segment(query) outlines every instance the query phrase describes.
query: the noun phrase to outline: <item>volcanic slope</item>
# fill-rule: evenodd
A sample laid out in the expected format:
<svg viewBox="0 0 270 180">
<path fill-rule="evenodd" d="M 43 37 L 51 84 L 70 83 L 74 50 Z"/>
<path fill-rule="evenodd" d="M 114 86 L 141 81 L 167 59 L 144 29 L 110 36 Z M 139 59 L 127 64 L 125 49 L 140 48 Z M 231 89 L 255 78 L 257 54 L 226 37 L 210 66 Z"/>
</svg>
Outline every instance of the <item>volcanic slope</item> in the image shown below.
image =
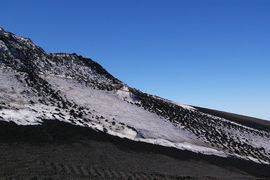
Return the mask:
<svg viewBox="0 0 270 180">
<path fill-rule="evenodd" d="M 34 44 L 30 39 L 17 36 L 0 28 L 0 121 L 14 123 L 20 127 L 30 127 L 35 129 L 49 122 L 55 123 L 60 121 L 74 126 L 96 131 L 98 133 L 111 135 L 123 139 L 127 139 L 135 143 L 139 142 L 174 148 L 180 151 L 186 151 L 208 157 L 214 156 L 219 158 L 243 161 L 269 167 L 270 159 L 270 133 L 268 124 L 255 123 L 248 123 L 237 121 L 237 117 L 222 116 L 204 109 L 176 103 L 162 98 L 147 94 L 130 87 L 114 77 L 98 64 L 92 60 L 75 54 L 55 53 L 47 53 L 42 49 Z"/>
</svg>

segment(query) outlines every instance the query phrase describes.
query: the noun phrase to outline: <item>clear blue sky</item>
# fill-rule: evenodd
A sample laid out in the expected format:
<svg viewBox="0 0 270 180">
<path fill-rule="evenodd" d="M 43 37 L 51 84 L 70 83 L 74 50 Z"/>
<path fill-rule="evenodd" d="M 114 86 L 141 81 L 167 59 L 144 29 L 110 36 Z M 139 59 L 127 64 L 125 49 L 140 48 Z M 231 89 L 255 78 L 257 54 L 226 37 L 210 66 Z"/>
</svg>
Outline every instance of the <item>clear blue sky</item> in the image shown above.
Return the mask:
<svg viewBox="0 0 270 180">
<path fill-rule="evenodd" d="M 38 0 L 14 0 L 10 1 L 2 1 L 0 8 L 0 26 L 7 30 L 23 36 L 29 37 L 37 44 L 49 52 L 73 52 L 93 59 L 102 65 L 112 74 L 129 85 L 143 91 L 173 100 L 177 102 L 201 106 L 258 117 L 270 120 L 270 1 L 266 0 L 72 0 L 48 0 L 44 1 Z"/>
</svg>

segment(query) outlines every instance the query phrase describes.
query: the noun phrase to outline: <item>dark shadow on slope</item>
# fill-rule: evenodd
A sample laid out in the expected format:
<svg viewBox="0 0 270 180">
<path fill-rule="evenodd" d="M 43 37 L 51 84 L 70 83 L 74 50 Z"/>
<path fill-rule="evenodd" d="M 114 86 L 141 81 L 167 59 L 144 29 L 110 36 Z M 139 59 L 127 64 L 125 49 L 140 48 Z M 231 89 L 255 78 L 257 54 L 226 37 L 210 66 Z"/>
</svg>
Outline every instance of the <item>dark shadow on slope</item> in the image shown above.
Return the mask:
<svg viewBox="0 0 270 180">
<path fill-rule="evenodd" d="M 19 126 L 14 123 L 10 122 L 0 122 L 0 141 L 5 143 L 22 142 L 36 145 L 57 144 L 70 144 L 75 142 L 84 141 L 93 141 L 111 143 L 119 149 L 124 152 L 140 153 L 149 154 L 157 154 L 164 155 L 168 156 L 177 160 L 186 161 L 202 162 L 208 164 L 213 164 L 220 167 L 237 172 L 243 171 L 254 176 L 261 177 L 270 177 L 270 166 L 266 165 L 263 165 L 244 160 L 232 158 L 225 158 L 209 155 L 204 155 L 195 153 L 188 151 L 184 151 L 166 147 L 139 142 L 135 142 L 127 139 L 122 139 L 117 137 L 111 136 L 101 132 L 97 132 L 88 128 L 76 126 L 66 123 L 53 120 L 48 120 L 50 121 L 45 121 L 42 125 L 34 126 Z"/>
</svg>

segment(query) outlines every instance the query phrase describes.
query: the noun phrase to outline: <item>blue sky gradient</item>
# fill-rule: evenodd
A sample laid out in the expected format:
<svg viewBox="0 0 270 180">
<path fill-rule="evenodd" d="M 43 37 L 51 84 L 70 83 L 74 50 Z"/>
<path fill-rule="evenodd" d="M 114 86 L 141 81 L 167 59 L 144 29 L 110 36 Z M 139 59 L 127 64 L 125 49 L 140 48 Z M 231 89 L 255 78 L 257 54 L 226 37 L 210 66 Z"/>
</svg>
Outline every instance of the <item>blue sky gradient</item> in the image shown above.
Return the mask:
<svg viewBox="0 0 270 180">
<path fill-rule="evenodd" d="M 129 85 L 146 92 L 178 102 L 243 114 L 270 120 L 270 1 L 266 0 L 112 0 L 57 0 L 29 0 L 25 1 L 17 0 L 1 2 L 0 10 L 1 20 L 0 26 L 7 30 L 23 36 L 29 37 L 48 52 L 60 52 L 75 53 L 91 58 L 99 63 L 115 76 Z"/>
</svg>

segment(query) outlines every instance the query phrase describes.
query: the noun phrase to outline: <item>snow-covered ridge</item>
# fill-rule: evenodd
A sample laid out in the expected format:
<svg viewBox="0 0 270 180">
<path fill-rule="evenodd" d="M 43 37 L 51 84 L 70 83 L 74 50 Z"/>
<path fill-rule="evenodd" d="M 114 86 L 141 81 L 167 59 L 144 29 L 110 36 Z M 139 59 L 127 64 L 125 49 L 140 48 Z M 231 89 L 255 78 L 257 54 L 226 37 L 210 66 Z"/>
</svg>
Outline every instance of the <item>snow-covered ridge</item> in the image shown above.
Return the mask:
<svg viewBox="0 0 270 180">
<path fill-rule="evenodd" d="M 8 32 L 7 32 L 2 28 L 0 28 L 0 36 L 7 38 L 13 38 L 13 42 L 14 41 L 18 43 L 14 43 L 14 42 L 11 44 L 17 48 L 22 48 L 41 49 L 41 48 L 35 45 L 30 38 L 27 38 L 15 35 L 15 34 Z"/>
<path fill-rule="evenodd" d="M 64 53 L 50 54 L 44 52 L 29 39 L 16 36 L 1 29 L 0 34 L 0 120 L 14 122 L 20 125 L 34 125 L 41 124 L 45 120 L 57 120 L 89 128 L 123 138 L 171 147 L 183 150 L 187 150 L 199 153 L 215 155 L 224 157 L 232 156 L 267 164 L 270 160 L 270 133 L 253 128 L 247 127 L 229 120 L 206 114 L 199 111 L 191 106 L 180 104 L 158 97 L 141 93 L 116 79 L 95 62 L 77 55 Z M 11 50 L 14 47 L 16 51 Z"/>
<path fill-rule="evenodd" d="M 156 96 L 152 96 L 155 98 L 165 101 L 169 103 L 172 103 L 185 109 L 193 111 L 197 109 L 189 105 L 179 103 L 169 100 Z"/>
</svg>

